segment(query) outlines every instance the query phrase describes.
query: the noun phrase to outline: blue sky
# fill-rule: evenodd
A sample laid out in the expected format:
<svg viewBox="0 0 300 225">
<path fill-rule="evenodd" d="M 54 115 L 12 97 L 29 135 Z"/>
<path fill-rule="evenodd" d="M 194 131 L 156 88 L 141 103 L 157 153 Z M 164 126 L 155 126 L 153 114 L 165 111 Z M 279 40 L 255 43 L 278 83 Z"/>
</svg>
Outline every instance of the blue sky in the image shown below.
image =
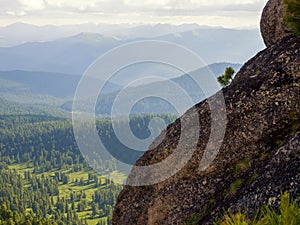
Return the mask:
<svg viewBox="0 0 300 225">
<path fill-rule="evenodd" d="M 142 24 L 157 23 L 168 23 L 172 24 L 195 23 L 202 25 L 230 27 L 258 27 L 261 11 L 268 0 L 171 0 L 0 0 L 0 26 L 2 26 L 17 22 L 29 23 L 39 25 L 51 24 L 56 25 L 86 23 L 111 23 L 115 24 L 126 23 Z"/>
</svg>

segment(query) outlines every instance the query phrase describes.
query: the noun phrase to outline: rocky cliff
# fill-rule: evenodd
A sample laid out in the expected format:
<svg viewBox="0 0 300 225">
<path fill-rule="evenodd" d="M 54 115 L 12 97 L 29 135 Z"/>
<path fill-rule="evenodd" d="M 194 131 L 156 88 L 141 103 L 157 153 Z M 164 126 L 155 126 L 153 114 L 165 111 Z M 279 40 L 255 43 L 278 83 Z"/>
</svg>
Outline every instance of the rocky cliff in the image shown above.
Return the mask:
<svg viewBox="0 0 300 225">
<path fill-rule="evenodd" d="M 215 219 L 222 216 L 225 208 L 234 212 L 243 211 L 246 207 L 250 217 L 264 204 L 268 204 L 275 209 L 278 205 L 278 199 L 282 191 L 289 191 L 295 199 L 300 199 L 300 77 L 300 38 L 292 35 L 286 35 L 248 61 L 239 71 L 231 85 L 222 90 L 226 104 L 227 122 L 227 129 L 219 153 L 215 159 L 205 171 L 199 170 L 199 165 L 210 134 L 211 125 L 209 104 L 208 100 L 200 103 L 186 113 L 185 118 L 194 112 L 198 113 L 201 126 L 197 148 L 191 159 L 180 171 L 170 178 L 160 183 L 148 186 L 137 187 L 125 186 L 118 199 L 113 218 L 113 224 L 117 225 L 150 224 L 184 224 L 194 214 L 198 215 L 199 224 L 212 224 Z M 161 161 L 166 158 L 176 150 L 180 138 L 181 128 L 180 120 L 178 120 L 166 129 L 162 143 L 155 148 L 150 148 L 135 165 L 151 165 Z M 195 124 L 191 123 L 186 126 L 192 133 Z M 134 171 L 128 179 L 134 179 Z"/>
</svg>

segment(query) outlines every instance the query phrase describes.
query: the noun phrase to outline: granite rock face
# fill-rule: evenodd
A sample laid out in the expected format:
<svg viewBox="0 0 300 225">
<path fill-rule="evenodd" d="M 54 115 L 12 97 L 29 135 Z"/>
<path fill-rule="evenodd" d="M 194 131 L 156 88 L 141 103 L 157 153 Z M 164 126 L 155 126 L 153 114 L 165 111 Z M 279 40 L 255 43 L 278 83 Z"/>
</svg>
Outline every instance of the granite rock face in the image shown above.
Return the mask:
<svg viewBox="0 0 300 225">
<path fill-rule="evenodd" d="M 201 126 L 197 148 L 189 162 L 175 175 L 160 183 L 148 186 L 139 187 L 125 186 L 118 198 L 113 217 L 113 224 L 117 225 L 174 224 L 184 224 L 193 214 L 197 214 L 199 218 L 199 224 L 211 224 L 216 217 L 221 217 L 224 213 L 223 209 L 242 210 L 248 208 L 250 214 L 257 210 L 260 206 L 272 200 L 272 207 L 276 207 L 278 197 L 281 191 L 291 191 L 295 199 L 299 199 L 300 175 L 299 140 L 300 114 L 300 37 L 289 36 L 282 39 L 276 44 L 259 53 L 245 64 L 237 74 L 232 84 L 223 90 L 228 120 L 226 134 L 218 155 L 208 169 L 203 172 L 199 170 L 199 164 L 210 134 L 210 110 L 207 100 L 196 105 L 194 109 L 187 112 L 185 116 L 187 118 L 195 109 L 198 113 Z M 165 137 L 160 145 L 146 152 L 136 165 L 149 165 L 162 161 L 175 151 L 180 137 L 181 125 L 179 119 L 165 130 Z M 191 123 L 187 127 L 192 130 L 195 125 Z M 292 155 L 285 155 L 288 150 Z"/>
<path fill-rule="evenodd" d="M 246 207 L 250 217 L 263 205 L 268 204 L 274 209 L 278 208 L 280 192 L 289 191 L 295 199 L 300 199 L 300 72 L 300 37 L 291 36 L 283 21 L 283 15 L 284 9 L 280 0 L 270 0 L 264 10 L 261 22 L 261 31 L 267 48 L 248 61 L 237 74 L 231 85 L 209 99 L 212 100 L 223 94 L 226 107 L 223 111 L 227 116 L 227 128 L 221 147 L 217 156 L 207 169 L 203 171 L 199 170 L 199 165 L 205 151 L 210 135 L 212 121 L 211 116 L 209 100 L 205 100 L 186 112 L 184 116 L 173 123 L 154 141 L 162 144 L 150 146 L 149 150 L 137 161 L 136 166 L 147 166 L 161 162 L 177 151 L 192 151 L 192 157 L 175 175 L 159 183 L 147 186 L 134 187 L 126 185 L 118 198 L 113 217 L 113 225 L 153 225 L 184 224 L 191 216 L 197 214 L 198 224 L 212 224 L 217 218 L 222 218 L 225 208 L 234 212 L 243 211 Z M 187 143 L 182 149 L 178 149 L 182 133 L 189 133 L 191 137 L 184 137 L 192 139 L 197 130 L 198 138 L 196 149 Z M 196 113 L 199 119 L 200 129 L 192 120 Z M 136 179 L 134 169 L 129 176 L 129 180 Z M 188 123 L 183 127 L 182 122 Z M 144 174 L 150 177 L 152 174 Z"/>
<path fill-rule="evenodd" d="M 224 201 L 221 201 L 216 204 L 209 213 L 201 222 L 201 224 L 212 224 L 215 222 L 215 218 L 222 218 L 225 209 L 230 212 L 237 213 L 243 211 L 247 206 L 248 217 L 253 218 L 258 209 L 262 209 L 263 205 L 267 205 L 277 210 L 280 203 L 280 197 L 283 190 L 289 192 L 293 197 L 293 199 L 299 202 L 300 198 L 300 141 L 300 132 L 297 132 L 294 137 L 293 137 L 272 156 L 270 160 L 265 163 L 253 165 L 247 173 L 250 174 L 254 174 L 258 177 L 247 185 L 243 186 L 239 190 Z M 245 181 L 250 179 L 244 176 Z"/>
<path fill-rule="evenodd" d="M 263 37 L 265 43 L 267 47 L 269 47 L 276 43 L 281 39 L 286 36 L 290 35 L 291 33 L 290 29 L 287 26 L 284 21 L 284 17 L 285 9 L 284 5 L 282 4 L 282 0 L 269 0 L 264 9 L 262 14 L 260 26 L 261 28 L 261 33 Z"/>
</svg>

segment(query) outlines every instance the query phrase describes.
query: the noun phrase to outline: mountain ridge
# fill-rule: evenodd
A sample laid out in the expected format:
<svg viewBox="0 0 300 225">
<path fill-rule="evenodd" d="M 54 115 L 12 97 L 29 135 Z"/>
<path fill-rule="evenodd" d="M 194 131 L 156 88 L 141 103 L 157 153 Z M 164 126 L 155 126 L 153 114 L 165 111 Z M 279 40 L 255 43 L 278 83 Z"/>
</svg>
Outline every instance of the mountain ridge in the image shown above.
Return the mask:
<svg viewBox="0 0 300 225">
<path fill-rule="evenodd" d="M 203 67 L 195 71 L 191 71 L 192 78 L 189 74 L 185 74 L 174 78 L 169 79 L 166 81 L 160 81 L 147 84 L 142 84 L 138 86 L 128 88 L 126 92 L 126 96 L 123 93 L 122 98 L 126 97 L 127 100 L 123 101 L 124 107 L 132 99 L 134 99 L 135 95 L 139 94 L 143 95 L 147 90 L 164 90 L 169 88 L 170 82 L 173 82 L 179 86 L 182 90 L 186 91 L 187 95 L 190 97 L 194 104 L 199 102 L 206 98 L 206 97 L 201 89 L 201 86 L 194 81 L 192 77 L 198 77 L 200 81 L 202 76 L 203 78 L 207 72 L 207 67 Z M 154 98 L 148 97 L 150 98 L 142 99 L 137 102 L 135 106 L 131 110 L 132 113 L 166 113 L 177 114 L 178 112 L 169 103 L 165 102 L 160 99 Z M 99 114 L 110 115 L 112 107 L 116 98 L 123 88 L 120 90 L 106 94 L 105 93 L 100 95 L 96 106 L 96 113 Z M 217 77 L 223 74 L 227 66 L 228 67 L 233 67 L 237 71 L 241 66 L 240 64 L 226 63 L 216 63 L 208 65 L 210 71 Z M 65 110 L 72 111 L 72 101 L 64 103 L 61 107 Z M 172 95 L 173 99 L 176 96 L 181 97 L 177 92 L 169 91 L 164 94 Z M 81 105 L 82 111 L 86 112 L 85 106 L 89 105 L 82 101 Z M 202 78 L 202 82 L 198 82 L 202 85 L 206 82 Z M 122 103 L 120 103 L 119 108 L 122 108 Z"/>
<path fill-rule="evenodd" d="M 80 36 L 77 35 L 70 37 L 48 42 L 42 42 L 26 43 L 17 46 L 6 48 L 0 48 L 0 58 L 2 62 L 0 66 L 0 70 L 12 70 L 14 69 L 36 71 L 57 72 L 76 74 L 81 74 L 100 56 L 109 50 L 123 44 L 139 41 L 152 40 L 154 38 L 132 38 L 119 40 L 113 36 L 109 36 L 99 42 L 98 35 L 92 34 L 86 35 L 86 41 L 80 41 Z M 160 41 L 168 41 L 185 47 L 191 49 L 203 59 L 206 63 L 210 64 L 216 62 L 227 61 L 239 63 L 253 55 L 254 53 L 263 48 L 263 41 L 260 39 L 258 30 L 233 30 L 220 28 L 218 29 L 207 29 L 190 31 L 155 37 L 154 39 Z M 246 47 L 242 41 L 242 38 L 248 42 Z M 97 37 L 94 41 L 93 35 Z"/>
</svg>

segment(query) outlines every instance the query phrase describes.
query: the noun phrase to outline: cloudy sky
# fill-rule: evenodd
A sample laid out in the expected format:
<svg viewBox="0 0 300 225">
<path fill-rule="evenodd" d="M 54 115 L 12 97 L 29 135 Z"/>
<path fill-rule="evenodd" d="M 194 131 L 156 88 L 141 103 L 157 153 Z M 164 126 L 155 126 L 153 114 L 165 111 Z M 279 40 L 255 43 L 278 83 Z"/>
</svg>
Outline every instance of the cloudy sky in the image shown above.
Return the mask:
<svg viewBox="0 0 300 225">
<path fill-rule="evenodd" d="M 267 0 L 0 0 L 0 26 L 2 26 L 17 22 L 24 22 L 38 25 L 53 24 L 59 25 L 63 24 L 90 23 L 168 23 L 174 24 L 191 23 L 197 23 L 201 25 L 232 27 L 257 27 L 258 25 L 261 12 Z"/>
</svg>

